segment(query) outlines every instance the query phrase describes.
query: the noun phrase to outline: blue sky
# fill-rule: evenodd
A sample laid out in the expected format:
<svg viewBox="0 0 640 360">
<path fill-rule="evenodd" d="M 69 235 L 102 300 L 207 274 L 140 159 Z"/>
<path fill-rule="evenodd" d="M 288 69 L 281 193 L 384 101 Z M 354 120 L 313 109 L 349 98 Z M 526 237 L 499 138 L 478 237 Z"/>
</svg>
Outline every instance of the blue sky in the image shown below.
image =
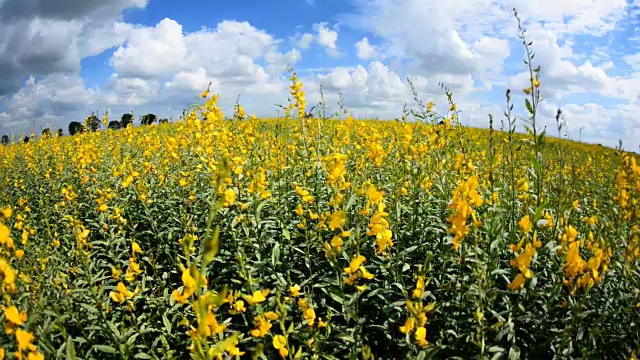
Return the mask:
<svg viewBox="0 0 640 360">
<path fill-rule="evenodd" d="M 542 93 L 545 98 L 540 110 L 540 125 L 554 127 L 554 114 L 562 107 L 571 137 L 577 139 L 581 127 L 584 140 L 614 146 L 622 139 L 627 149 L 635 150 L 639 147 L 640 124 L 635 116 L 640 110 L 640 30 L 638 23 L 639 8 L 637 1 L 523 0 L 355 0 L 193 1 L 188 4 L 166 0 L 130 0 L 80 1 L 70 8 L 64 0 L 0 0 L 0 72 L 7 75 L 0 80 L 0 133 L 36 132 L 45 127 L 65 127 L 71 121 L 81 119 L 92 111 L 108 110 L 116 117 L 129 110 L 139 115 L 149 112 L 174 119 L 211 80 L 214 91 L 220 92 L 223 109 L 228 111 L 239 93 L 247 111 L 263 117 L 276 115 L 274 104 L 286 101 L 287 79 L 283 71 L 287 63 L 293 65 L 302 79 L 311 104 L 318 100 L 321 83 L 330 104 L 335 104 L 341 92 L 351 113 L 358 117 L 394 118 L 412 97 L 406 78 L 412 79 L 421 97 L 444 109 L 444 96 L 438 85 L 440 81 L 452 89 L 466 125 L 486 126 L 489 112 L 499 119 L 504 109 L 504 89 L 513 88 L 518 109 L 522 109 L 521 90 L 528 81 L 516 25 L 510 9 L 516 7 L 524 21 L 536 55 L 535 64 L 542 64 Z"/>
</svg>

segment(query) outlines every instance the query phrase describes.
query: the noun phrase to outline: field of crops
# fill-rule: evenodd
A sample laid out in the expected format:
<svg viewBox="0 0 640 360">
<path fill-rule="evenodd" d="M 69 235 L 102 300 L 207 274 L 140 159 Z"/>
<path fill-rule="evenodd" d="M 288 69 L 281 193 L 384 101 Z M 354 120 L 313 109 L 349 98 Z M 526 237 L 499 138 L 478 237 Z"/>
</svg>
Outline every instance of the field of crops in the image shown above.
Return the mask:
<svg viewBox="0 0 640 360">
<path fill-rule="evenodd" d="M 473 358 L 634 358 L 640 346 L 638 258 L 640 254 L 640 171 L 634 155 L 617 150 L 548 137 L 534 127 L 526 134 L 515 134 L 515 117 L 509 113 L 486 131 L 461 127 L 451 93 L 447 110 L 420 102 L 410 116 L 393 121 L 314 119 L 305 117 L 306 102 L 301 82 L 293 75 L 287 119 L 248 119 L 239 105 L 234 116 L 226 119 L 217 106 L 217 96 L 209 93 L 177 123 L 104 130 L 63 137 L 43 137 L 31 142 L 0 147 L 0 319 L 4 328 L 0 340 L 0 358 L 145 359 L 307 358 L 322 359 Z M 526 88 L 528 118 L 534 123 L 541 83 L 534 69 L 530 88 Z"/>
</svg>

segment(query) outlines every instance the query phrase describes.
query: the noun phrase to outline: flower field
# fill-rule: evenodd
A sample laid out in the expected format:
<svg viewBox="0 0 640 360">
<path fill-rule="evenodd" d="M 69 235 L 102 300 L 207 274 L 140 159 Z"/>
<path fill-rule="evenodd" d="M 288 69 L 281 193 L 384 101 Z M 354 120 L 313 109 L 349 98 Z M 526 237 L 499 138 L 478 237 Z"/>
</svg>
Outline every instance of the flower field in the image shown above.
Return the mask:
<svg viewBox="0 0 640 360">
<path fill-rule="evenodd" d="M 548 137 L 535 128 L 535 114 L 541 86 L 537 71 L 532 69 L 531 87 L 524 90 L 533 127 L 527 134 L 515 134 L 515 117 L 507 111 L 502 131 L 461 127 L 453 98 L 448 92 L 449 108 L 440 112 L 431 104 L 420 103 L 410 116 L 417 121 L 393 121 L 314 119 L 304 117 L 306 102 L 301 82 L 293 75 L 287 119 L 248 119 L 239 105 L 233 118 L 225 118 L 217 104 L 217 96 L 208 93 L 177 123 L 84 133 L 71 137 L 44 137 L 30 143 L 0 147 L 0 322 L 0 358 L 143 359 L 311 358 L 315 359 L 480 358 L 634 358 L 640 344 L 638 258 L 640 254 L 640 169 L 634 155 L 617 150 Z"/>
</svg>

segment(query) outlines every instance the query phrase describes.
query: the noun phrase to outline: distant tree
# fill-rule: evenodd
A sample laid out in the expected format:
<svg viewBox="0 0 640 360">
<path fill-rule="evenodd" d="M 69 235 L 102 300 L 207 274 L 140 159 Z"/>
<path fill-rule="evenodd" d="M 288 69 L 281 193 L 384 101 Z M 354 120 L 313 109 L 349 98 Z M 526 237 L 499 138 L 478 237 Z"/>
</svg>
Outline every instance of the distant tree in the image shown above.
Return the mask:
<svg viewBox="0 0 640 360">
<path fill-rule="evenodd" d="M 25 136 L 23 139 L 23 140 L 24 143 L 28 143 L 30 139 L 30 138 L 29 136 Z"/>
<path fill-rule="evenodd" d="M 76 121 L 74 121 L 70 123 L 68 129 L 69 134 L 73 136 L 73 135 L 84 132 L 83 131 L 83 127 L 81 123 Z"/>
<path fill-rule="evenodd" d="M 10 141 L 9 136 L 7 135 L 3 135 L 1 139 L 1 144 L 5 146 L 9 145 Z"/>
<path fill-rule="evenodd" d="M 59 128 L 57 131 L 57 135 L 61 137 L 62 135 L 63 137 L 63 129 Z"/>
<path fill-rule="evenodd" d="M 121 128 L 121 123 L 118 121 L 110 121 L 108 124 L 108 129 L 116 130 Z"/>
<path fill-rule="evenodd" d="M 91 114 L 85 121 L 87 129 L 91 131 L 96 131 L 100 128 L 101 122 L 99 118 L 94 114 Z"/>
<path fill-rule="evenodd" d="M 156 122 L 157 118 L 155 114 L 147 114 L 141 117 L 141 125 L 150 125 L 155 122 Z"/>
<path fill-rule="evenodd" d="M 133 114 L 130 113 L 126 113 L 122 115 L 121 119 L 120 124 L 122 128 L 126 128 L 129 124 L 133 124 Z"/>
<path fill-rule="evenodd" d="M 41 136 L 45 137 L 43 136 L 49 136 L 50 138 L 51 134 L 51 130 L 48 128 L 46 128 L 42 130 L 41 135 Z"/>
<path fill-rule="evenodd" d="M 162 124 L 169 123 L 169 120 L 165 118 L 161 119 L 160 118 L 159 123 Z"/>
</svg>

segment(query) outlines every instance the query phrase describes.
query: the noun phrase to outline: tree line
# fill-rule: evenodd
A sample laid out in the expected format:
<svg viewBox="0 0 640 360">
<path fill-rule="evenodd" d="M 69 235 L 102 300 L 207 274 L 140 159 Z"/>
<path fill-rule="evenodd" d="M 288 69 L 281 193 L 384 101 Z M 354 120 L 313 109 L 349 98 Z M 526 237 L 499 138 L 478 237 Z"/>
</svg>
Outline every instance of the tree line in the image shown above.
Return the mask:
<svg viewBox="0 0 640 360">
<path fill-rule="evenodd" d="M 68 134 L 72 136 L 84 132 L 94 132 L 99 130 L 103 124 L 96 114 L 93 113 L 86 118 L 84 122 L 73 121 L 68 124 Z M 131 113 L 126 113 L 122 115 L 120 120 L 115 120 L 109 121 L 106 125 L 107 129 L 116 130 L 124 128 L 130 125 L 133 126 L 134 120 L 134 115 Z M 150 125 L 157 122 L 160 123 L 167 123 L 170 121 L 165 118 L 159 120 L 155 114 L 150 113 L 140 117 L 140 125 Z M 0 144 L 5 146 L 10 144 L 12 139 L 7 135 L 3 135 L 0 140 Z M 52 136 L 52 130 L 49 128 L 44 128 L 41 133 L 41 137 Z M 28 136 L 24 136 L 20 141 L 27 144 L 31 138 Z M 57 136 L 63 136 L 65 131 L 61 128 L 56 131 Z"/>
</svg>

